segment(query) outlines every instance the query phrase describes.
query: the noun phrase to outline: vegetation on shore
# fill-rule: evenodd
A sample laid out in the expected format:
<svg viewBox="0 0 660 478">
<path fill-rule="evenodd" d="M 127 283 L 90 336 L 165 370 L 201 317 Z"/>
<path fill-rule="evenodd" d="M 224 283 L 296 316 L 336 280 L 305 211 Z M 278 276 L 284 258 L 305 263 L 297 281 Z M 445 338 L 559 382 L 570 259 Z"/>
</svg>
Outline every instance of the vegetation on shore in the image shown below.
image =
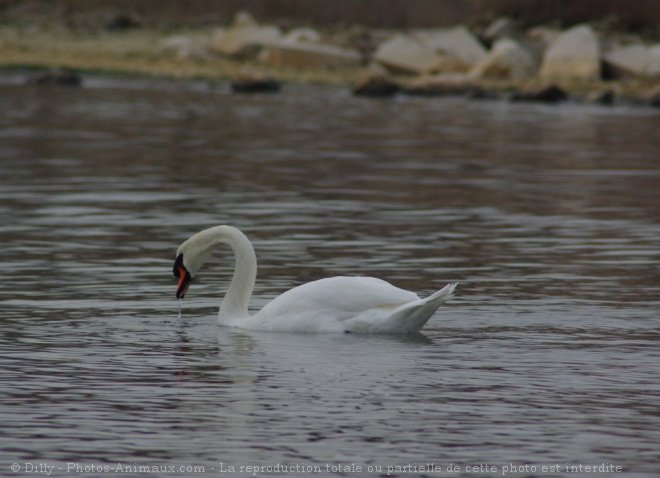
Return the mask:
<svg viewBox="0 0 660 478">
<path fill-rule="evenodd" d="M 255 62 L 244 62 L 216 56 L 204 58 L 178 58 L 161 50 L 159 45 L 171 35 L 158 30 L 136 29 L 124 32 L 101 31 L 93 34 L 62 29 L 46 31 L 38 31 L 10 26 L 0 27 L 0 67 L 7 69 L 62 69 L 84 72 L 141 75 L 176 78 L 230 80 L 246 75 L 273 76 L 285 82 L 304 82 L 341 85 L 352 84 L 361 76 L 362 69 L 305 69 L 275 68 Z M 178 32 L 188 37 L 201 39 L 209 37 L 213 32 L 209 29 L 199 29 L 194 31 Z"/>
</svg>

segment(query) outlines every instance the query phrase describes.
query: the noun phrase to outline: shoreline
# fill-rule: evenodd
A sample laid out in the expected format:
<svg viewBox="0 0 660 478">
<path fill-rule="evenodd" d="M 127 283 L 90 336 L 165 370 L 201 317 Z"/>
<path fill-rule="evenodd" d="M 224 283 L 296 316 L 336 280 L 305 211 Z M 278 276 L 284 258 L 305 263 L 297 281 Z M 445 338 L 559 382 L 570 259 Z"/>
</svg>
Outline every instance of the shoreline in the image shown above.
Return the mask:
<svg viewBox="0 0 660 478">
<path fill-rule="evenodd" d="M 462 78 L 423 76 L 399 76 L 383 75 L 366 65 L 336 68 L 295 68 L 266 65 L 252 59 L 239 60 L 212 54 L 179 56 L 163 48 L 164 42 L 177 37 L 188 38 L 201 43 L 212 36 L 214 29 L 207 28 L 169 32 L 144 28 L 113 32 L 109 31 L 77 32 L 61 27 L 43 31 L 9 25 L 0 27 L 0 71 L 12 73 L 25 72 L 25 83 L 34 83 L 34 77 L 46 78 L 45 82 L 58 83 L 58 75 L 64 72 L 68 75 L 101 75 L 182 80 L 225 81 L 231 83 L 238 81 L 267 79 L 282 83 L 305 83 L 349 88 L 358 95 L 358 85 L 385 81 L 389 89 L 387 94 L 364 94 L 376 97 L 398 94 L 416 96 L 464 96 L 468 98 L 488 98 L 512 101 L 534 101 L 557 103 L 567 100 L 579 103 L 618 104 L 637 106 L 660 107 L 660 97 L 653 92 L 660 92 L 660 78 L 588 81 L 557 84 L 535 78 L 519 79 L 490 79 L 466 80 Z"/>
</svg>

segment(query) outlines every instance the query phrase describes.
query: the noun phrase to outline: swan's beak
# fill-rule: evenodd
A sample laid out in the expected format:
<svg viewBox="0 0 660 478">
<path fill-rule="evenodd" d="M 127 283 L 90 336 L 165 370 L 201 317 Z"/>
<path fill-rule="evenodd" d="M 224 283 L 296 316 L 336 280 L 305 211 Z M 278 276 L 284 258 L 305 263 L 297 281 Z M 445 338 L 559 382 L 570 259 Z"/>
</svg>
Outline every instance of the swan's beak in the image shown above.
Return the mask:
<svg viewBox="0 0 660 478">
<path fill-rule="evenodd" d="M 191 281 L 191 277 L 188 271 L 182 266 L 178 270 L 178 284 L 176 292 L 176 299 L 183 299 L 187 291 Z"/>
<path fill-rule="evenodd" d="M 189 286 L 192 279 L 191 275 L 183 264 L 183 256 L 181 253 L 176 259 L 173 270 L 173 273 L 176 278 L 178 278 L 178 284 L 176 292 L 176 298 L 180 300 L 184 298 Z"/>
</svg>

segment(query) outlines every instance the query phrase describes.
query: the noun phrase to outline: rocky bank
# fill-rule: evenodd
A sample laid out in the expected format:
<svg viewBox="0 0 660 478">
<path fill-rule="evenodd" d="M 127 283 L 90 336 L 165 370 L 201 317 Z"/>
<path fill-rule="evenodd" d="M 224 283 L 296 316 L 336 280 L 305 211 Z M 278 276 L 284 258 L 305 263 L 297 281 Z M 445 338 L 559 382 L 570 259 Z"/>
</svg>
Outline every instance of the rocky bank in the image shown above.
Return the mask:
<svg viewBox="0 0 660 478">
<path fill-rule="evenodd" d="M 510 18 L 502 17 L 479 27 L 460 25 L 443 28 L 396 30 L 356 27 L 313 28 L 308 25 L 283 25 L 259 21 L 243 10 L 236 15 L 230 24 L 170 34 L 143 30 L 138 19 L 128 17 L 114 18 L 105 32 L 73 33 L 60 29 L 46 34 L 5 25 L 0 28 L 0 64 L 9 67 L 61 68 L 78 71 L 99 70 L 164 75 L 230 79 L 236 93 L 277 92 L 282 82 L 303 81 L 338 83 L 351 87 L 356 95 L 383 97 L 398 94 L 423 95 L 464 95 L 477 98 L 498 97 L 521 101 L 559 102 L 569 99 L 610 104 L 622 102 L 660 106 L 660 40 L 605 29 L 601 24 L 582 23 L 562 29 L 549 25 L 523 27 Z M 50 76 L 42 74 L 30 84 L 56 83 L 57 74 Z M 79 84 L 69 78 L 64 84 Z"/>
</svg>

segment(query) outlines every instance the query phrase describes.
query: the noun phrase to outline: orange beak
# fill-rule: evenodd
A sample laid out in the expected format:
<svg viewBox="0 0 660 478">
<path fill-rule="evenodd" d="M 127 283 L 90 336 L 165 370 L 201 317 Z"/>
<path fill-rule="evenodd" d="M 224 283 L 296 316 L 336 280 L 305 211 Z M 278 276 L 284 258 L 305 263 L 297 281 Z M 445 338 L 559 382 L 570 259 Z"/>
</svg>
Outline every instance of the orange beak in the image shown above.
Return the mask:
<svg viewBox="0 0 660 478">
<path fill-rule="evenodd" d="M 178 275 L 178 282 L 176 294 L 177 299 L 183 299 L 187 291 L 191 281 L 191 277 L 189 273 L 185 268 L 186 267 L 181 266 L 178 270 L 179 274 Z"/>
<path fill-rule="evenodd" d="M 178 279 L 178 283 L 176 292 L 176 296 L 179 300 L 183 299 L 187 291 L 191 281 L 192 277 L 184 265 L 183 254 L 179 254 L 176 259 L 173 268 L 173 275 Z"/>
</svg>

